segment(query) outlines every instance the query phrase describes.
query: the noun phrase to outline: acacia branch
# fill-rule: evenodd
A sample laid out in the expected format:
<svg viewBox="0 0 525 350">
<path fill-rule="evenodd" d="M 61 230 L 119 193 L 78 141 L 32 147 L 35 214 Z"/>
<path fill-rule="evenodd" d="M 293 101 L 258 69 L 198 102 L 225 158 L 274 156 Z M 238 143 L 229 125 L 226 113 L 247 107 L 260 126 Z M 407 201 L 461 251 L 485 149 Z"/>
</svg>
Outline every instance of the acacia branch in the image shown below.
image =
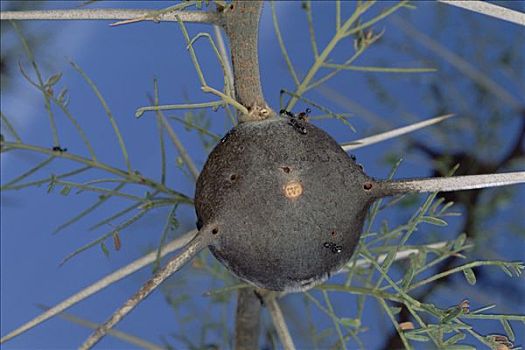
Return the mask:
<svg viewBox="0 0 525 350">
<path fill-rule="evenodd" d="M 281 310 L 278 304 L 275 294 L 271 293 L 269 296 L 264 299 L 266 305 L 271 316 L 272 320 L 282 344 L 285 350 L 295 350 L 295 347 L 289 331 L 285 321 Z"/>
<path fill-rule="evenodd" d="M 249 114 L 239 114 L 240 122 L 262 120 L 268 118 L 274 114 L 266 103 L 262 91 L 260 79 L 258 56 L 258 41 L 259 21 L 263 3 L 260 1 L 234 1 L 231 5 L 224 10 L 224 29 L 229 39 L 233 71 L 235 92 L 237 101 L 248 109 Z"/>
<path fill-rule="evenodd" d="M 121 331 L 112 329 L 108 333 L 108 335 L 112 336 L 122 341 L 130 344 L 142 349 L 149 350 L 165 350 L 165 348 L 155 344 L 131 334 Z M 81 318 L 72 314 L 63 312 L 58 315 L 59 317 L 64 319 L 72 323 L 91 329 L 96 329 L 100 326 L 97 323 Z M 38 305 L 40 308 L 47 309 L 47 307 L 43 305 Z"/>
<path fill-rule="evenodd" d="M 235 350 L 249 350 L 259 348 L 260 319 L 261 303 L 253 288 L 243 288 L 238 291 L 237 308 L 235 322 Z"/>
<path fill-rule="evenodd" d="M 228 38 L 230 46 L 231 62 L 233 70 L 233 82 L 236 100 L 248 109 L 248 114 L 238 113 L 239 121 L 244 122 L 261 120 L 271 117 L 274 113 L 268 106 L 264 99 L 261 86 L 258 56 L 258 40 L 259 22 L 263 3 L 259 1 L 245 1 L 235 0 L 225 9 L 223 14 L 224 18 L 223 27 Z M 239 290 L 235 329 L 235 350 L 254 349 L 259 348 L 260 318 L 261 308 L 260 301 L 255 294 L 253 288 Z"/>
<path fill-rule="evenodd" d="M 259 1 L 234 1 L 221 12 L 216 13 L 208 12 L 172 11 L 158 14 L 153 10 L 97 9 L 8 12 L 1 13 L 1 20 L 123 20 L 128 24 L 138 21 L 173 22 L 177 21 L 215 24 L 223 27 L 229 39 L 232 63 L 236 99 L 243 108 L 238 112 L 240 121 L 253 121 L 265 119 L 274 115 L 273 111 L 269 108 L 264 99 L 261 88 L 257 47 L 258 41 L 259 20 L 263 3 Z M 251 295 L 240 293 L 237 317 L 238 316 L 236 331 L 238 339 L 242 338 L 247 340 L 247 348 L 256 348 L 258 344 L 260 311 L 260 302 L 251 290 Z M 140 291 L 87 341 L 82 347 L 89 348 L 141 300 L 154 289 L 153 284 L 149 284 Z M 250 319 L 249 323 L 241 321 Z"/>
<path fill-rule="evenodd" d="M 521 12 L 517 11 L 494 4 L 489 3 L 485 1 L 463 1 L 441 0 L 437 0 L 442 3 L 459 7 L 468 10 L 489 16 L 520 25 L 525 26 L 525 14 Z"/>
<path fill-rule="evenodd" d="M 197 254 L 211 243 L 211 228 L 203 228 L 184 249 L 180 254 L 174 257 L 148 281 L 130 298 L 118 309 L 112 315 L 109 319 L 92 333 L 80 347 L 81 350 L 86 350 L 90 349 L 102 339 L 108 332 L 163 282 L 174 273 L 181 268 Z"/>
<path fill-rule="evenodd" d="M 419 179 L 393 180 L 388 180 L 379 182 L 375 190 L 382 196 L 416 192 L 445 192 L 465 190 L 521 184 L 525 183 L 525 171 L 513 172 L 489 174 L 477 175 L 472 175 L 445 177 L 439 177 Z"/>
<path fill-rule="evenodd" d="M 341 144 L 342 150 L 348 151 L 385 141 L 389 139 L 395 138 L 405 134 L 410 133 L 425 127 L 430 126 L 443 121 L 455 115 L 453 114 L 448 114 L 433 118 L 419 122 L 411 124 L 407 126 L 395 129 L 349 142 Z"/>
<path fill-rule="evenodd" d="M 145 21 L 166 22 L 177 22 L 179 17 L 182 22 L 220 24 L 220 16 L 216 13 L 212 12 L 192 11 L 175 11 L 159 14 L 158 16 L 148 17 L 157 10 L 151 9 L 68 9 L 64 10 L 46 10 L 24 11 L 4 11 L 0 12 L 0 20 L 117 20 L 140 19 Z"/>
<path fill-rule="evenodd" d="M 44 312 L 30 321 L 26 323 L 0 339 L 0 344 L 5 342 L 25 332 L 43 322 L 55 316 L 79 302 L 100 291 L 108 286 L 133 273 L 153 262 L 157 259 L 157 251 L 153 251 L 118 270 L 106 276 Z M 161 251 L 160 257 L 167 255 L 187 244 L 196 234 L 198 230 L 193 230 L 186 233 L 180 237 L 165 245 Z"/>
</svg>

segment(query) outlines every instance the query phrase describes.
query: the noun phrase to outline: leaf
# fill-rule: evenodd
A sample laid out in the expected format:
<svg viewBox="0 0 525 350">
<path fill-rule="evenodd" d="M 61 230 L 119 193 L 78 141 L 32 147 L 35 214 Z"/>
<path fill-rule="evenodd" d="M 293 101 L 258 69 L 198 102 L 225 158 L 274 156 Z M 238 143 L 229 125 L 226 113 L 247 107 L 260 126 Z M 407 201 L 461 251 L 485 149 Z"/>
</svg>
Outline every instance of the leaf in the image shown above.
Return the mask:
<svg viewBox="0 0 525 350">
<path fill-rule="evenodd" d="M 396 249 L 391 249 L 388 253 L 381 267 L 383 269 L 388 269 L 394 261 L 396 257 L 397 251 L 396 253 Z"/>
<path fill-rule="evenodd" d="M 450 350 L 477 350 L 477 348 L 469 345 L 452 345 L 445 348 L 443 349 Z"/>
<path fill-rule="evenodd" d="M 447 323 L 449 324 L 438 325 L 439 329 L 444 333 L 456 332 L 460 330 L 468 330 L 472 329 L 472 326 L 459 324 L 451 323 Z M 459 311 L 459 313 L 461 313 L 461 309 L 457 308 Z"/>
<path fill-rule="evenodd" d="M 462 314 L 463 314 L 463 310 L 461 308 L 457 307 L 452 307 L 454 308 L 449 309 L 447 315 L 440 321 L 445 324 L 456 318 Z M 445 332 L 446 333 L 444 329 L 443 332 Z"/>
<path fill-rule="evenodd" d="M 420 218 L 420 221 L 428 223 L 433 225 L 440 226 L 446 226 L 448 225 L 447 222 L 441 219 L 436 217 L 424 216 Z"/>
<path fill-rule="evenodd" d="M 340 323 L 344 326 L 356 328 L 359 328 L 361 324 L 361 323 L 360 319 L 346 318 L 340 318 Z"/>
<path fill-rule="evenodd" d="M 458 237 L 454 242 L 453 246 L 453 250 L 457 250 L 461 249 L 466 241 L 467 236 L 466 235 L 465 233 L 461 233 Z"/>
<path fill-rule="evenodd" d="M 424 342 L 428 342 L 430 340 L 427 336 L 419 334 L 417 334 L 413 332 L 406 332 L 404 334 L 406 338 L 416 341 Z"/>
<path fill-rule="evenodd" d="M 510 277 L 513 277 L 513 274 L 512 273 L 507 266 L 503 265 L 500 266 L 500 267 L 503 271 L 506 274 Z"/>
<path fill-rule="evenodd" d="M 63 88 L 59 93 L 57 97 L 57 100 L 64 105 L 67 105 L 67 96 L 68 90 L 65 88 Z"/>
<path fill-rule="evenodd" d="M 61 79 L 62 75 L 62 73 L 57 73 L 48 78 L 44 85 L 47 87 L 51 87 L 57 83 Z"/>
<path fill-rule="evenodd" d="M 417 267 L 415 261 L 417 261 L 417 257 L 412 257 L 408 269 L 405 274 L 401 283 L 402 289 L 405 290 L 409 287 L 415 275 L 415 270 Z"/>
<path fill-rule="evenodd" d="M 114 247 L 116 251 L 119 251 L 121 247 L 121 241 L 118 230 L 113 232 L 113 237 Z"/>
<path fill-rule="evenodd" d="M 504 330 L 505 328 L 505 333 L 506 333 L 510 341 L 514 342 L 515 340 L 515 336 L 510 324 L 507 319 L 501 319 L 500 322 L 502 323 Z"/>
<path fill-rule="evenodd" d="M 102 251 L 106 257 L 109 257 L 109 251 L 106 246 L 104 242 L 101 242 L 100 246 L 102 250 Z"/>
<path fill-rule="evenodd" d="M 418 270 L 424 267 L 425 264 L 427 259 L 427 250 L 425 247 L 421 247 L 421 248 L 418 254 L 416 254 L 412 261 L 413 266 L 415 270 Z"/>
<path fill-rule="evenodd" d="M 489 305 L 488 305 L 479 309 L 472 311 L 471 310 L 471 314 L 476 314 L 486 311 L 495 307 L 496 307 L 496 304 L 491 304 Z"/>
<path fill-rule="evenodd" d="M 475 285 L 476 281 L 476 277 L 473 270 L 471 268 L 467 268 L 463 270 L 463 272 L 467 281 L 470 285 Z"/>
<path fill-rule="evenodd" d="M 500 268 L 510 277 L 519 277 L 523 271 L 525 267 L 525 265 L 521 262 L 516 262 L 514 263 L 505 263 L 504 265 L 500 265 Z"/>
<path fill-rule="evenodd" d="M 444 198 L 442 197 L 435 200 L 435 201 L 432 205 L 429 210 L 430 213 L 435 214 L 439 206 L 444 202 Z"/>
<path fill-rule="evenodd" d="M 444 214 L 445 214 L 445 213 L 450 207 L 454 205 L 454 202 L 452 201 L 448 202 L 441 208 L 441 209 L 438 214 L 440 216 Z"/>
<path fill-rule="evenodd" d="M 66 185 L 60 190 L 60 194 L 66 196 L 70 193 L 71 189 L 71 186 L 67 185 Z"/>
<path fill-rule="evenodd" d="M 443 344 L 444 346 L 453 345 L 459 341 L 464 339 L 466 337 L 464 333 L 459 333 L 455 335 L 446 340 Z M 449 347 L 446 348 L 449 349 Z"/>
<path fill-rule="evenodd" d="M 391 306 L 390 308 L 392 315 L 396 315 L 400 313 L 402 309 L 401 307 L 395 307 Z"/>
<path fill-rule="evenodd" d="M 50 180 L 49 185 L 48 183 L 47 193 L 51 193 L 54 189 L 56 185 L 57 179 L 57 177 L 53 174 L 52 173 Z"/>
</svg>

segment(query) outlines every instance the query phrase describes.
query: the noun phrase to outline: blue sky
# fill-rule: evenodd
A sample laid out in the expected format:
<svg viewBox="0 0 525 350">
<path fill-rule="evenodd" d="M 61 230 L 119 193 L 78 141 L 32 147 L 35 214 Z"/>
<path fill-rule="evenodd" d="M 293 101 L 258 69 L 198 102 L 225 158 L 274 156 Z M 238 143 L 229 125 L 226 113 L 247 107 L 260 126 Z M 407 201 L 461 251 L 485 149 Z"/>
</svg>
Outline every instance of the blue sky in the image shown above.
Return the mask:
<svg viewBox="0 0 525 350">
<path fill-rule="evenodd" d="M 159 152 L 157 128 L 153 114 L 145 114 L 140 120 L 133 117 L 137 107 L 149 105 L 146 95 L 152 93 L 154 77 L 158 78 L 161 104 L 211 101 L 213 97 L 202 93 L 179 27 L 175 24 L 141 23 L 112 28 L 105 22 L 31 22 L 23 31 L 49 32 L 49 40 L 36 52 L 46 76 L 62 71 L 63 76 L 58 86 L 67 87 L 71 97 L 70 108 L 87 132 L 100 159 L 124 169 L 117 141 L 102 108 L 93 93 L 68 62 L 75 61 L 97 85 L 110 105 L 126 142 L 133 168 L 150 177 L 159 177 Z M 161 209 L 150 214 L 122 234 L 123 248 L 106 258 L 99 247 L 94 247 L 59 268 L 58 263 L 65 255 L 111 229 L 107 227 L 95 232 L 88 230 L 89 226 L 124 207 L 126 203 L 111 199 L 105 208 L 56 235 L 51 234 L 55 228 L 91 204 L 98 196 L 91 194 L 61 196 L 58 191 L 47 194 L 46 186 L 20 191 L 2 193 L 1 230 L 1 335 L 5 334 L 41 312 L 34 304 L 53 305 L 103 276 L 133 260 L 158 243 L 167 210 Z M 334 120 L 317 123 L 341 142 L 370 135 L 374 131 L 385 130 L 385 125 L 401 126 L 413 121 L 435 116 L 435 103 L 427 101 L 420 86 L 409 76 L 382 74 L 375 75 L 395 98 L 395 104 L 380 103 L 365 74 L 348 71 L 331 80 L 327 86 L 358 103 L 382 118 L 384 125 L 372 125 L 365 114 L 346 110 L 320 91 L 313 91 L 306 96 L 339 112 L 353 112 L 357 134 Z M 15 72 L 11 89 L 2 92 L 2 112 L 8 116 L 25 141 L 46 147 L 52 145 L 51 134 L 41 95 Z M 417 4 L 417 11 L 402 10 L 400 16 L 411 18 L 418 29 L 430 35 L 436 32 L 437 18 L 447 11 L 444 28 L 435 39 L 452 50 L 464 39 L 464 57 L 474 57 L 465 27 L 481 16 L 461 10 L 427 2 Z M 119 325 L 119 329 L 158 343 L 161 336 L 180 328 L 196 339 L 199 335 L 191 324 L 178 327 L 177 318 L 160 293 L 156 292 Z M 268 3 L 262 15 L 259 45 L 263 88 L 266 99 L 274 109 L 279 110 L 279 90 L 294 88 L 274 34 Z M 69 348 L 77 346 L 90 332 L 85 329 L 58 318 L 49 321 L 4 345 L 4 349 L 27 348 Z M 276 9 L 285 42 L 299 74 L 304 75 L 312 60 L 305 17 L 297 2 L 277 2 Z M 406 146 L 401 140 L 393 140 L 355 152 L 371 176 L 385 178 L 391 167 L 383 161 L 385 149 L 405 159 L 398 173 L 399 177 L 429 176 L 430 164 L 417 154 L 407 154 Z M 93 321 L 101 322 L 151 275 L 147 269 L 127 278 L 72 308 L 70 312 Z M 377 32 L 385 29 L 385 44 L 372 49 L 357 62 L 362 65 L 421 66 L 421 62 L 408 55 L 414 42 L 405 42 L 407 50 L 393 50 L 387 43 L 399 41 L 402 34 L 392 21 L 386 20 L 374 27 Z M 181 314 L 197 312 L 202 318 L 209 312 L 217 312 L 201 294 L 213 287 L 205 277 L 185 268 L 184 275 L 173 277 L 188 280 L 181 289 L 192 296 L 191 302 L 181 310 Z M 512 202 L 504 204 L 487 223 L 487 230 L 506 230 L 509 222 L 523 223 L 518 208 L 523 206 L 524 185 L 513 188 L 516 195 Z M 482 18 L 484 27 L 478 34 L 489 33 L 511 47 L 524 38 L 524 29 L 495 19 Z M 42 160 L 42 156 L 22 152 L 1 155 L 2 183 Z M 498 248 L 493 253 L 510 260 L 524 260 L 525 246 L 519 236 L 505 233 L 484 242 Z M 333 33 L 333 3 L 314 3 L 318 45 L 323 46 Z M 195 46 L 209 84 L 220 89 L 222 76 L 212 51 L 203 40 Z M 62 146 L 72 153 L 88 154 L 67 120 L 56 110 Z M 175 153 L 170 149 L 168 185 L 190 196 L 194 192 L 192 179 L 178 171 L 174 163 Z M 173 124 L 200 169 L 207 155 L 195 133 L 186 132 L 180 124 Z M 523 87 L 499 71 L 485 72 L 512 93 L 521 103 L 525 103 Z M 502 104 L 502 112 L 508 114 L 509 126 L 501 131 L 501 137 L 490 151 L 496 154 L 512 141 L 504 136 L 512 133 L 519 120 Z M 504 301 L 505 292 L 491 293 L 493 303 L 503 304 L 501 312 L 525 312 L 525 300 Z M 212 112 L 212 131 L 222 135 L 229 127 L 223 112 Z M 178 214 L 182 233 L 194 226 L 193 208 L 185 207 Z M 461 223 L 461 218 L 451 218 L 449 231 L 422 230 L 421 234 L 449 236 Z M 162 8 L 167 2 L 119 2 L 117 6 Z M 334 61 L 342 60 L 352 48 L 351 38 L 334 53 Z M 466 135 L 453 144 L 444 144 L 449 149 L 471 147 L 471 136 Z M 64 160 L 39 173 L 39 176 L 72 168 Z M 381 345 L 380 338 L 374 330 L 362 337 L 372 348 Z M 107 337 L 100 345 L 104 348 L 124 348 L 121 341 Z M 285 299 L 285 308 L 300 310 L 301 301 L 292 297 Z M 411 211 L 389 213 L 394 223 L 406 220 Z M 191 35 L 210 29 L 204 25 L 187 25 Z M 370 316 L 370 323 L 391 329 L 385 320 Z M 447 122 L 448 130 L 457 125 L 469 125 L 459 115 L 457 121 Z M 465 103 L 476 113 L 468 91 L 463 90 Z M 416 136 L 424 140 L 431 140 L 437 136 L 423 131 Z M 68 7 L 66 2 L 53 2 L 46 5 L 51 8 Z M 336 297 L 335 303 L 344 310 L 346 301 Z M 20 61 L 30 70 L 26 57 L 20 52 Z M 229 315 L 233 314 L 234 298 L 228 304 Z M 489 46 L 484 53 L 488 57 L 496 53 Z M 115 7 L 116 3 L 103 3 L 99 7 Z M 445 65 L 447 74 L 459 74 Z M 298 111 L 306 106 L 298 104 Z"/>
</svg>

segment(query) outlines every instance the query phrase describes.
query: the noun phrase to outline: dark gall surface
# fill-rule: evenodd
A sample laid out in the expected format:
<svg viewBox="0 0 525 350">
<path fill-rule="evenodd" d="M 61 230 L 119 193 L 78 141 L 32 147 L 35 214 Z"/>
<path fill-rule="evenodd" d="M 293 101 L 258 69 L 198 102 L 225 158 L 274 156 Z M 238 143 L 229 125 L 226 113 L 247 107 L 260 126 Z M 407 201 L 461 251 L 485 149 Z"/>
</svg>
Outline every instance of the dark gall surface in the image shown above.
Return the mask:
<svg viewBox="0 0 525 350">
<path fill-rule="evenodd" d="M 304 290 L 324 281 L 350 259 L 358 242 L 367 210 L 375 198 L 365 185 L 374 183 L 328 134 L 311 124 L 301 121 L 301 129 L 282 118 L 273 118 L 264 121 L 243 123 L 232 129 L 219 143 L 211 153 L 197 182 L 195 201 L 199 225 L 216 227 L 215 242 L 209 247 L 215 257 L 237 276 L 259 287 L 279 291 Z"/>
</svg>

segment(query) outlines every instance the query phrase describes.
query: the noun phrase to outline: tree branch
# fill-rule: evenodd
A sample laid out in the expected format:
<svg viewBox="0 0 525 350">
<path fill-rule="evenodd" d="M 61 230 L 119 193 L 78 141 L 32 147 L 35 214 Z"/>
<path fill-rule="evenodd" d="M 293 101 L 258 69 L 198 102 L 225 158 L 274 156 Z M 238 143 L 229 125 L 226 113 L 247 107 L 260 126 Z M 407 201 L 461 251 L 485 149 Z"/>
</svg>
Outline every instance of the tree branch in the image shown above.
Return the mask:
<svg viewBox="0 0 525 350">
<path fill-rule="evenodd" d="M 235 92 L 237 101 L 248 109 L 249 115 L 239 115 L 240 122 L 262 120 L 271 117 L 273 113 L 266 103 L 262 91 L 260 79 L 258 56 L 258 39 L 259 21 L 263 3 L 260 1 L 234 1 L 231 5 L 224 10 L 224 29 L 229 39 L 234 77 Z"/>
<path fill-rule="evenodd" d="M 142 349 L 149 350 L 165 350 L 165 348 L 155 344 L 131 334 L 126 333 L 122 331 L 116 330 L 109 330 L 108 335 L 112 336 L 122 341 L 130 344 Z M 100 326 L 96 323 L 65 312 L 61 312 L 58 316 L 72 323 L 91 329 L 96 329 Z M 43 305 L 37 305 L 43 309 L 47 309 L 47 307 Z"/>
<path fill-rule="evenodd" d="M 437 0 L 442 3 L 459 7 L 468 10 L 489 16 L 520 25 L 525 26 L 525 14 L 521 12 L 510 9 L 497 5 L 489 3 L 485 1 L 461 1 L 441 0 Z"/>
<path fill-rule="evenodd" d="M 160 14 L 154 17 L 148 18 L 148 16 L 158 10 L 150 9 L 67 9 L 65 10 L 50 10 L 28 11 L 6 11 L 0 12 L 0 20 L 117 20 L 140 19 L 146 21 L 177 22 L 177 16 L 181 20 L 185 22 L 220 24 L 220 16 L 216 13 L 212 12 L 190 11 L 174 11 Z"/>
<path fill-rule="evenodd" d="M 0 344 L 5 342 L 25 332 L 43 322 L 55 316 L 63 311 L 125 277 L 135 272 L 153 262 L 157 259 L 157 252 L 156 250 L 148 254 L 117 270 L 73 295 L 60 303 L 47 310 L 41 314 L 0 339 Z M 197 231 L 196 229 L 186 233 L 169 243 L 165 245 L 161 251 L 160 258 L 186 245 L 196 235 Z"/>
<path fill-rule="evenodd" d="M 110 318 L 93 333 L 89 337 L 78 349 L 85 350 L 90 349 L 102 339 L 108 332 L 164 281 L 174 273 L 184 266 L 190 260 L 203 249 L 206 248 L 211 241 L 211 228 L 203 228 L 184 249 L 180 254 L 174 257 L 148 281 L 129 299 L 118 309 L 113 314 Z"/>
<path fill-rule="evenodd" d="M 233 71 L 236 100 L 244 107 L 238 114 L 240 122 L 262 120 L 273 116 L 274 112 L 269 108 L 264 99 L 261 88 L 257 47 L 258 41 L 259 20 L 263 3 L 259 1 L 234 1 L 221 13 L 180 11 L 173 11 L 155 14 L 155 10 L 97 9 L 8 12 L 1 12 L 1 20 L 123 20 L 127 23 L 139 21 L 175 21 L 179 19 L 184 22 L 208 23 L 223 26 L 229 39 Z M 240 291 L 237 313 L 236 332 L 236 345 L 238 349 L 252 349 L 258 347 L 260 320 L 260 301 L 254 293 L 252 289 Z M 88 348 L 96 343 L 100 337 L 155 288 L 162 280 L 156 277 L 160 282 L 148 283 L 104 324 L 82 347 Z"/>
<path fill-rule="evenodd" d="M 295 347 L 282 313 L 277 301 L 276 295 L 274 293 L 270 293 L 264 300 L 269 312 L 271 316 L 275 327 L 284 349 L 287 350 L 295 350 Z"/>
<path fill-rule="evenodd" d="M 223 14 L 224 18 L 223 27 L 229 40 L 234 83 L 235 96 L 237 101 L 248 109 L 248 114 L 238 113 L 239 122 L 245 122 L 261 120 L 271 117 L 274 113 L 265 102 L 261 87 L 258 57 L 258 39 L 259 21 L 263 3 L 259 1 L 241 1 L 235 0 L 225 9 Z M 253 288 L 239 290 L 236 315 L 235 334 L 235 350 L 257 349 L 259 342 L 261 304 L 255 293 Z"/>
<path fill-rule="evenodd" d="M 260 321 L 261 301 L 255 293 L 254 288 L 243 288 L 239 290 L 238 295 L 235 329 L 235 350 L 250 350 L 259 348 Z"/>
<path fill-rule="evenodd" d="M 348 151 L 363 147 L 387 140 L 389 139 L 398 137 L 405 134 L 413 132 L 420 129 L 443 121 L 455 115 L 453 114 L 447 114 L 442 116 L 437 117 L 411 124 L 407 126 L 395 129 L 385 132 L 367 137 L 349 142 L 341 144 L 342 150 Z"/>
<path fill-rule="evenodd" d="M 375 189 L 380 196 L 386 196 L 398 194 L 417 192 L 444 192 L 466 190 L 520 184 L 525 183 L 525 171 L 513 172 L 476 175 L 472 175 L 445 177 L 439 177 L 420 179 L 394 180 L 388 180 L 379 182 Z"/>
</svg>

